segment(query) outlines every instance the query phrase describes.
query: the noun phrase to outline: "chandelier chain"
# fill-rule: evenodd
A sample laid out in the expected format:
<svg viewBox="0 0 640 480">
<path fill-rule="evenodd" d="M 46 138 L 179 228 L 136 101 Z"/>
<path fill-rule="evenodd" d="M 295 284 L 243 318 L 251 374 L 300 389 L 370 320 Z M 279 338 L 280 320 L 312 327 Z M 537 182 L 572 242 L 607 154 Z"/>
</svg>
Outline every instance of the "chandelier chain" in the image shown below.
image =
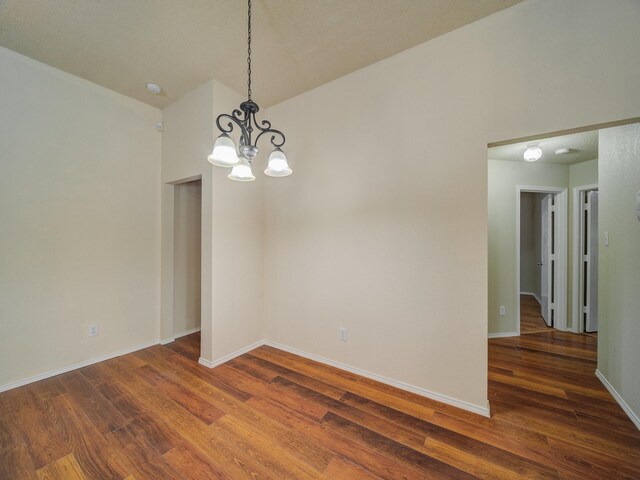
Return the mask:
<svg viewBox="0 0 640 480">
<path fill-rule="evenodd" d="M 252 92 L 251 87 L 251 31 L 251 7 L 252 5 L 251 0 L 248 0 L 248 34 L 247 45 L 248 45 L 247 49 L 248 53 L 247 62 L 247 68 L 248 78 L 247 82 L 248 92 L 248 100 L 251 100 L 251 96 Z"/>
</svg>

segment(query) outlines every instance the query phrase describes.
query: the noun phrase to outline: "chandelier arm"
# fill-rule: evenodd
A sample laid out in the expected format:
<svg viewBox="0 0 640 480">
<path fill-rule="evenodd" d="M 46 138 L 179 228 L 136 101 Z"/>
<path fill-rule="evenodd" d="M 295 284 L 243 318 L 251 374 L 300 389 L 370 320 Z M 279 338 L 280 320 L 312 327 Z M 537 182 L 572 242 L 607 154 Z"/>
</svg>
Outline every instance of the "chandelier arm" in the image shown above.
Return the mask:
<svg viewBox="0 0 640 480">
<path fill-rule="evenodd" d="M 255 126 L 261 132 L 256 136 L 255 144 L 257 144 L 261 136 L 268 133 L 272 133 L 270 141 L 274 147 L 279 148 L 283 146 L 286 140 L 284 135 L 281 131 L 272 128 L 271 122 L 267 120 L 263 120 L 259 123 L 255 118 L 255 114 L 252 114 Z M 276 136 L 280 137 L 281 141 L 276 141 Z"/>
<path fill-rule="evenodd" d="M 278 130 L 274 129 L 260 129 L 261 133 L 256 137 L 256 146 L 258 141 L 262 135 L 266 134 L 271 133 L 273 134 L 270 140 L 273 146 L 277 148 L 281 148 L 285 142 L 285 137 L 283 133 Z M 281 137 L 281 141 L 276 141 L 277 136 Z"/>
<path fill-rule="evenodd" d="M 216 124 L 218 128 L 221 132 L 229 134 L 233 131 L 234 127 L 234 123 L 238 126 L 241 132 L 241 139 L 245 141 L 249 140 L 247 144 L 251 144 L 250 143 L 249 135 L 242 119 L 237 116 L 242 115 L 241 111 L 236 109 L 232 113 L 232 115 L 226 114 L 224 113 L 219 115 L 216 120 Z M 221 122 L 222 119 L 227 119 L 232 120 L 226 125 L 226 129 Z"/>
</svg>

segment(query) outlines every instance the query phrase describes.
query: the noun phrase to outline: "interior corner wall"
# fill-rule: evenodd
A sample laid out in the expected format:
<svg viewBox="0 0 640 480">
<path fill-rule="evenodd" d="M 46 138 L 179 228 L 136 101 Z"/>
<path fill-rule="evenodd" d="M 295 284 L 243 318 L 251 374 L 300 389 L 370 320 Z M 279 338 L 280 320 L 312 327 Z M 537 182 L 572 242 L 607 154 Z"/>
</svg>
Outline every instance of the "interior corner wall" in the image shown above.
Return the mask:
<svg viewBox="0 0 640 480">
<path fill-rule="evenodd" d="M 212 166 L 206 159 L 212 148 L 217 131 L 214 121 L 217 115 L 235 109 L 244 98 L 213 79 L 162 110 L 164 123 L 162 161 L 163 204 L 162 209 L 162 318 L 163 338 L 170 338 L 173 332 L 174 250 L 174 184 L 196 178 L 202 178 L 201 311 L 201 358 L 207 362 L 213 362 L 263 338 L 262 292 L 263 272 L 263 185 L 259 174 L 255 182 L 244 184 L 230 181 L 226 177 L 230 170 Z"/>
<path fill-rule="evenodd" d="M 488 143 L 640 116 L 640 63 L 631 61 L 640 42 L 640 4 L 630 0 L 617 2 L 613 9 L 608 2 L 576 0 L 555 1 L 526 1 L 269 108 L 266 116 L 287 134 L 285 149 L 294 171 L 291 181 L 265 181 L 265 289 L 268 339 L 432 391 L 483 409 L 487 403 L 487 228 L 487 170 L 486 151 Z M 497 317 L 497 305 L 503 302 L 491 288 L 489 331 L 514 330 L 514 318 Z M 338 340 L 338 327 L 349 327 L 348 342 Z M 502 264 L 500 281 L 514 282 L 512 276 L 505 277 Z M 503 301 L 513 302 L 515 292 Z"/>
<path fill-rule="evenodd" d="M 154 125 L 162 117 L 159 110 L 0 47 L 0 246 L 0 389 L 85 362 L 158 341 L 160 253 L 160 170 L 161 138 Z M 99 325 L 99 335 L 89 338 L 89 324 Z"/>
<path fill-rule="evenodd" d="M 640 355 L 638 344 L 640 337 L 640 295 L 640 223 L 636 213 L 637 197 L 640 193 L 640 123 L 626 126 L 600 130 L 599 135 L 599 263 L 598 302 L 599 306 L 598 369 L 632 412 L 636 426 L 640 427 Z M 602 232 L 609 232 L 609 246 L 604 245 Z"/>
<path fill-rule="evenodd" d="M 263 293 L 264 275 L 264 183 L 268 180 L 263 173 L 269 153 L 265 147 L 253 161 L 253 170 L 256 180 L 252 182 L 236 182 L 228 179 L 229 169 L 207 165 L 213 171 L 212 238 L 213 271 L 212 288 L 213 295 L 212 304 L 213 333 L 212 346 L 214 359 L 226 356 L 264 339 L 264 297 Z M 213 118 L 237 108 L 246 98 L 218 82 L 214 82 L 213 97 Z M 231 134 L 236 142 L 239 136 L 237 131 Z M 214 138 L 209 136 L 212 147 Z"/>
</svg>

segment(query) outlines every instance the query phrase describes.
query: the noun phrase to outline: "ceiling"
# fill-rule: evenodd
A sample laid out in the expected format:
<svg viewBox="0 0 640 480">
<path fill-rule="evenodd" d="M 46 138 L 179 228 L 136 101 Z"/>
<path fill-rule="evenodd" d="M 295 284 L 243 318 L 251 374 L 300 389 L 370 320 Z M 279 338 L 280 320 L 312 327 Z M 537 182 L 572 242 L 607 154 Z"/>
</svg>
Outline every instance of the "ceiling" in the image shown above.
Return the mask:
<svg viewBox="0 0 640 480">
<path fill-rule="evenodd" d="M 488 152 L 488 158 L 494 160 L 520 161 L 524 162 L 523 154 L 527 147 L 537 144 L 542 150 L 542 157 L 536 163 L 571 165 L 598 158 L 598 130 L 591 131 L 541 139 L 533 141 L 516 143 L 508 145 L 499 146 L 490 148 Z M 568 148 L 571 152 L 564 154 L 556 154 L 555 151 L 562 148 Z"/>
<path fill-rule="evenodd" d="M 238 0 L 0 0 L 0 45 L 90 81 L 157 107 L 164 107 L 213 77 L 238 92 L 246 92 L 246 2 Z M 263 106 L 269 106 L 520 2 L 522 0 L 253 0 L 253 97 Z M 160 95 L 151 94 L 144 89 L 145 82 L 155 82 L 164 89 Z"/>
</svg>

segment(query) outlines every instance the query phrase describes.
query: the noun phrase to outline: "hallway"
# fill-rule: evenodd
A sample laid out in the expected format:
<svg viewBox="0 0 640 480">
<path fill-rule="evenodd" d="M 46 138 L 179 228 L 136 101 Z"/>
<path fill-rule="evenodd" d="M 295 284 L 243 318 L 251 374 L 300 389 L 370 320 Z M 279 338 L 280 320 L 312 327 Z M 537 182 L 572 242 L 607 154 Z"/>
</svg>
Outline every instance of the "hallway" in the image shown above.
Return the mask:
<svg viewBox="0 0 640 480">
<path fill-rule="evenodd" d="M 550 328 L 545 323 L 541 315 L 541 307 L 540 305 L 533 295 L 520 294 L 520 334 L 526 334 L 550 331 Z"/>
</svg>

